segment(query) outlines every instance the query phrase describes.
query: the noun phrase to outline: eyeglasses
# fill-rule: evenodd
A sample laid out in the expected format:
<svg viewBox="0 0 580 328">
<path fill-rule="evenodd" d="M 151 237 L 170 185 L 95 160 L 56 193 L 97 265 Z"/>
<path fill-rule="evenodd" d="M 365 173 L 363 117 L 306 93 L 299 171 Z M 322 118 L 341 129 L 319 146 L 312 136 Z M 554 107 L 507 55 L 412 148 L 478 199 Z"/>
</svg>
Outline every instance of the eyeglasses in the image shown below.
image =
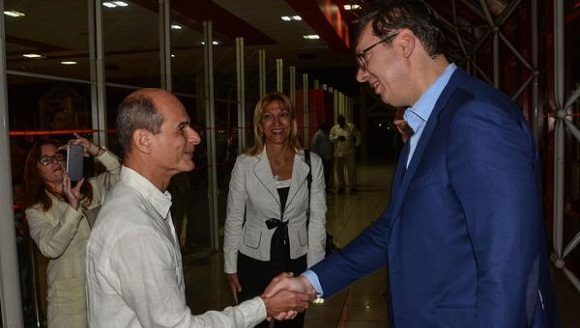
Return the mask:
<svg viewBox="0 0 580 328">
<path fill-rule="evenodd" d="M 64 154 L 60 153 L 56 153 L 55 155 L 51 156 L 43 156 L 38 159 L 38 163 L 42 165 L 43 166 L 47 166 L 51 164 L 55 161 L 65 161 L 66 157 Z"/>
<path fill-rule="evenodd" d="M 388 42 L 399 34 L 399 32 L 392 34 L 381 39 L 377 42 L 371 45 L 355 55 L 356 60 L 359 67 L 362 71 L 366 71 L 367 65 L 366 54 L 378 45 L 385 42 Z"/>
</svg>

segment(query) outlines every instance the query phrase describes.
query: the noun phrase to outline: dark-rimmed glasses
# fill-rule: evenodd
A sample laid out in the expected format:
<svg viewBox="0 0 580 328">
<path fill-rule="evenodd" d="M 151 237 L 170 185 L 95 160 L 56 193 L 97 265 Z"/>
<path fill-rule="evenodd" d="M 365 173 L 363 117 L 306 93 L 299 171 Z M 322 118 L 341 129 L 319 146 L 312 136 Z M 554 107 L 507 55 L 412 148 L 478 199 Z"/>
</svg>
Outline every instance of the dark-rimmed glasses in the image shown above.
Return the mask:
<svg viewBox="0 0 580 328">
<path fill-rule="evenodd" d="M 47 166 L 51 164 L 55 161 L 65 161 L 66 157 L 63 153 L 56 153 L 55 155 L 51 156 L 43 156 L 38 159 L 38 163 L 42 165 L 43 166 Z"/>
<path fill-rule="evenodd" d="M 378 45 L 382 43 L 387 42 L 398 35 L 399 33 L 400 32 L 396 32 L 379 40 L 379 41 L 371 45 L 355 55 L 356 60 L 359 67 L 362 71 L 366 71 L 367 65 L 366 54 Z"/>
</svg>

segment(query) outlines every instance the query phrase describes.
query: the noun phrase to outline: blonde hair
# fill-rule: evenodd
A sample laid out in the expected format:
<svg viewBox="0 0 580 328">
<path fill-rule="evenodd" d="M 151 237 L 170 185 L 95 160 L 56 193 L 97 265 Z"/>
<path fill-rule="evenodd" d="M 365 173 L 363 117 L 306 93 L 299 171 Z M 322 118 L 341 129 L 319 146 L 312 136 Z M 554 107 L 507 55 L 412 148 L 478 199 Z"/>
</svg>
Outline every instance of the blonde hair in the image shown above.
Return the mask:
<svg viewBox="0 0 580 328">
<path fill-rule="evenodd" d="M 264 150 L 265 138 L 263 131 L 261 130 L 260 123 L 263 112 L 272 102 L 277 102 L 281 108 L 289 112 L 291 120 L 291 127 L 288 139 L 288 145 L 297 152 L 302 148 L 298 137 L 296 117 L 295 109 L 287 96 L 278 92 L 270 92 L 263 97 L 256 105 L 253 117 L 254 131 L 254 146 L 245 153 L 250 156 L 255 156 L 259 154 Z"/>
</svg>

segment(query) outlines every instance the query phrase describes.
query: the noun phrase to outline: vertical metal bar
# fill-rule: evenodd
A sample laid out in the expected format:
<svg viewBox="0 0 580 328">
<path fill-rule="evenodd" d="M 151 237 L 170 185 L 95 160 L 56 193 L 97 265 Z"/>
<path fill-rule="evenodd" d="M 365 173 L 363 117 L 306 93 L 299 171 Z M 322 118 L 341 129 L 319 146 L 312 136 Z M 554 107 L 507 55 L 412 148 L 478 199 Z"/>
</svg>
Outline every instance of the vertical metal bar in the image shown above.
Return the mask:
<svg viewBox="0 0 580 328">
<path fill-rule="evenodd" d="M 168 91 L 172 90 L 171 60 L 170 28 L 171 27 L 170 6 L 170 0 L 159 0 L 159 24 L 160 54 L 161 58 L 160 62 L 161 82 L 161 87 Z"/>
<path fill-rule="evenodd" d="M 9 117 L 7 97 L 6 60 L 5 48 L 6 42 L 4 15 L 0 14 L 0 208 L 5 209 L 0 219 L 0 298 L 2 327 L 23 327 L 23 318 L 20 288 L 18 260 L 13 211 L 11 164 L 9 147 Z M 0 13 L 4 12 L 4 1 L 0 0 Z"/>
<path fill-rule="evenodd" d="M 87 0 L 89 15 L 88 19 L 89 23 L 89 58 L 90 62 L 91 98 L 92 127 L 96 132 L 93 133 L 93 141 L 98 144 L 106 147 L 108 143 L 107 126 L 106 99 L 105 69 L 102 20 L 101 0 Z"/>
<path fill-rule="evenodd" d="M 554 138 L 555 143 L 554 156 L 554 220 L 553 235 L 554 248 L 557 258 L 561 260 L 563 244 L 563 221 L 564 199 L 564 171 L 565 149 L 564 139 L 565 141 L 564 123 L 562 119 L 558 118 L 555 125 Z"/>
<path fill-rule="evenodd" d="M 339 100 L 338 96 L 338 92 L 337 90 L 333 90 L 333 105 L 335 124 L 337 124 L 337 122 L 336 120 L 339 114 L 341 114 L 339 111 L 339 103 L 338 105 Z"/>
<path fill-rule="evenodd" d="M 289 95 L 291 102 L 295 107 L 296 103 L 296 67 L 294 66 L 290 66 L 289 69 L 289 84 L 290 82 L 289 89 Z"/>
<path fill-rule="evenodd" d="M 258 52 L 258 58 L 259 64 L 258 62 L 259 74 L 259 95 L 260 99 L 263 98 L 266 93 L 266 82 L 267 84 L 266 77 L 266 53 L 265 49 L 259 49 Z"/>
<path fill-rule="evenodd" d="M 237 87 L 237 101 L 238 123 L 238 153 L 241 154 L 246 147 L 246 116 L 245 107 L 246 103 L 245 96 L 245 55 L 244 38 L 239 37 L 235 39 L 236 41 L 236 65 Z"/>
<path fill-rule="evenodd" d="M 313 85 L 313 89 L 317 90 L 320 89 L 320 84 L 319 79 L 314 79 Z"/>
<path fill-rule="evenodd" d="M 219 228 L 217 196 L 217 178 L 216 141 L 214 96 L 213 57 L 213 27 L 211 21 L 203 21 L 204 41 L 204 95 L 206 114 L 207 145 L 208 167 L 208 182 L 210 226 L 211 246 L 215 251 L 219 250 Z"/>
<path fill-rule="evenodd" d="M 303 141 L 306 148 L 310 145 L 309 130 L 309 92 L 309 79 L 308 74 L 304 73 L 302 75 L 302 83 L 303 105 L 303 119 L 304 125 L 303 130 L 304 139 Z"/>
<path fill-rule="evenodd" d="M 284 76 L 283 69 L 284 65 L 283 64 L 283 59 L 281 58 L 277 58 L 276 61 L 276 88 L 277 91 L 283 93 L 284 91 L 284 79 L 283 74 Z"/>
<path fill-rule="evenodd" d="M 562 107 L 564 100 L 564 33 L 563 10 L 563 0 L 555 0 L 554 5 L 554 92 L 557 109 L 555 132 L 554 163 L 554 249 L 559 260 L 562 254 L 563 238 L 563 220 L 564 198 L 564 167 L 565 137 L 563 120 L 566 119 L 565 111 Z"/>
<path fill-rule="evenodd" d="M 494 86 L 499 89 L 500 85 L 500 60 L 499 37 L 499 28 L 497 27 L 491 27 L 494 29 L 493 34 L 493 64 L 494 74 L 493 76 Z"/>
<path fill-rule="evenodd" d="M 531 45 L 532 49 L 531 50 L 533 74 L 532 91 L 533 130 L 534 138 L 539 147 L 541 131 L 543 130 L 543 108 L 540 108 L 539 97 L 540 92 L 539 87 L 538 53 L 539 49 L 538 42 L 538 0 L 531 0 Z"/>
</svg>

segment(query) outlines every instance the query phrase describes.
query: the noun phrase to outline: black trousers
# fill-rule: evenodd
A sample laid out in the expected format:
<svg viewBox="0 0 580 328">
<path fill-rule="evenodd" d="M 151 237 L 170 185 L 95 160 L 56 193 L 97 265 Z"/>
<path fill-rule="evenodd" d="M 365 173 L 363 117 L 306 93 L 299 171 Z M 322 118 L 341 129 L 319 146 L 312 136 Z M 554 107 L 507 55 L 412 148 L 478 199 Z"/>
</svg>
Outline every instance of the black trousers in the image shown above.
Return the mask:
<svg viewBox="0 0 580 328">
<path fill-rule="evenodd" d="M 281 273 L 275 268 L 270 261 L 260 261 L 240 253 L 238 253 L 238 278 L 242 287 L 242 291 L 238 294 L 240 302 L 261 295 L 267 286 L 274 277 Z M 304 272 L 307 266 L 306 255 L 290 261 L 290 268 L 294 275 L 297 276 Z M 286 321 L 276 321 L 274 327 L 284 327 L 301 328 L 304 324 L 304 312 L 297 315 L 295 319 Z M 264 328 L 270 327 L 267 320 L 255 327 Z"/>
</svg>

